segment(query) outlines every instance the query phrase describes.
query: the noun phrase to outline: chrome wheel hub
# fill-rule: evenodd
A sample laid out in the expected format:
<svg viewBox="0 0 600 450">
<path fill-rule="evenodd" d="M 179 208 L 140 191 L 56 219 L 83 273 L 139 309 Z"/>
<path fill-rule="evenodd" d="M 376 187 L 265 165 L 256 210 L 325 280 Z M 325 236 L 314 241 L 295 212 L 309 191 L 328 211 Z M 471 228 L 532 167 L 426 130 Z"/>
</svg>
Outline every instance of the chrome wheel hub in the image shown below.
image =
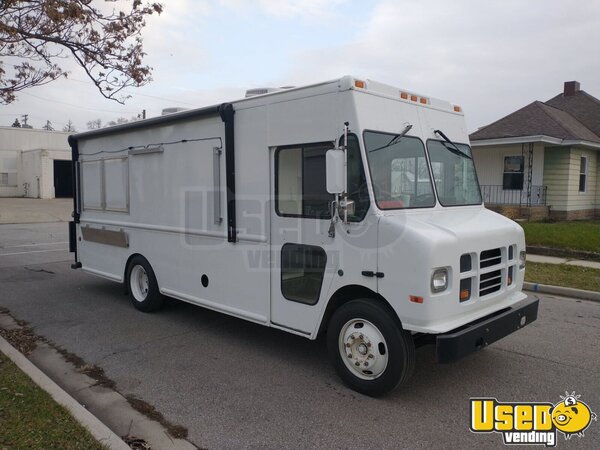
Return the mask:
<svg viewBox="0 0 600 450">
<path fill-rule="evenodd" d="M 137 265 L 132 268 L 130 276 L 130 289 L 136 301 L 143 302 L 146 298 L 148 294 L 149 288 L 149 283 L 148 276 L 144 268 L 139 265 Z"/>
<path fill-rule="evenodd" d="M 353 374 L 362 379 L 370 380 L 378 377 L 385 371 L 388 361 L 387 346 L 384 337 L 380 330 L 370 322 L 362 319 L 353 319 L 348 322 L 342 327 L 339 337 L 339 346 L 340 354 L 345 364 Z"/>
</svg>

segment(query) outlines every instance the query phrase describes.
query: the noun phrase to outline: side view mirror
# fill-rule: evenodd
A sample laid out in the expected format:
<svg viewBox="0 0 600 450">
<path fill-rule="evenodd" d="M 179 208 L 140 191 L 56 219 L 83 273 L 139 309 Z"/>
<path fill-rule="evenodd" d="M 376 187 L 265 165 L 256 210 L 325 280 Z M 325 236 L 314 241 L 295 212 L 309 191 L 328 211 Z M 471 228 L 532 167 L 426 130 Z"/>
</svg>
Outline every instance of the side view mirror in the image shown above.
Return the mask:
<svg viewBox="0 0 600 450">
<path fill-rule="evenodd" d="M 331 149 L 326 152 L 326 184 L 327 192 L 331 194 L 342 194 L 345 190 L 344 155 L 344 151 L 340 149 Z"/>
</svg>

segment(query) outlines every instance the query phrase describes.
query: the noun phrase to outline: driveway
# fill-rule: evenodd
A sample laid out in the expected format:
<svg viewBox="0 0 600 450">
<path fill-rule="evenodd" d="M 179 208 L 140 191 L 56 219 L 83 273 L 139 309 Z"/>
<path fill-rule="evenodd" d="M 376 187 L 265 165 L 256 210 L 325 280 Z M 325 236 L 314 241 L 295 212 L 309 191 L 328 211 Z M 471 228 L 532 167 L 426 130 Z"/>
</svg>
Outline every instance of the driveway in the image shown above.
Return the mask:
<svg viewBox="0 0 600 450">
<path fill-rule="evenodd" d="M 154 405 L 169 421 L 188 427 L 190 441 L 203 448 L 267 447 L 272 448 L 503 448 L 501 435 L 474 434 L 469 431 L 469 397 L 495 397 L 502 401 L 558 401 L 565 391 L 577 391 L 593 410 L 600 413 L 600 352 L 600 303 L 542 296 L 538 321 L 482 351 L 451 365 L 435 365 L 431 348 L 418 349 L 416 373 L 408 385 L 383 398 L 372 399 L 353 392 L 340 383 L 328 361 L 324 341 L 316 342 L 172 300 L 162 312 L 143 315 L 131 306 L 120 285 L 69 268 L 73 258 L 66 250 L 67 232 L 64 224 L 0 225 L 0 305 L 9 309 L 16 318 L 29 322 L 35 332 L 105 370 L 121 393 L 135 395 Z M 568 443 L 558 434 L 558 447 L 589 448 L 600 439 L 600 425 L 595 421 L 582 439 L 575 435 Z"/>
<path fill-rule="evenodd" d="M 73 198 L 67 198 L 45 199 L 23 198 L 0 198 L 0 224 L 13 224 L 34 223 L 57 222 L 62 222 L 71 220 L 71 215 L 73 208 Z"/>
</svg>

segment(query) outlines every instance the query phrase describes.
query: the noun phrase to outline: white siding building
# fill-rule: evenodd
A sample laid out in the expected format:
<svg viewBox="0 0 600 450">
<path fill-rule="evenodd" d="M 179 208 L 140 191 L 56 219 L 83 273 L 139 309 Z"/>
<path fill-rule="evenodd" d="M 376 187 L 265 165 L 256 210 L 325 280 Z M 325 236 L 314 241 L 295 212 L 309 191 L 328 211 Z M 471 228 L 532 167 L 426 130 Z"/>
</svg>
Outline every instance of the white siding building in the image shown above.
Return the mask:
<svg viewBox="0 0 600 450">
<path fill-rule="evenodd" d="M 72 196 L 71 179 L 71 151 L 67 141 L 69 133 L 57 132 L 26 128 L 0 127 L 0 197 L 20 197 L 43 198 L 66 197 Z"/>
<path fill-rule="evenodd" d="M 494 209 L 512 214 L 515 206 L 521 210 L 518 215 L 526 208 L 530 214 L 533 207 L 546 207 L 546 214 L 555 219 L 588 219 L 600 216 L 600 100 L 581 90 L 578 82 L 565 82 L 564 92 L 545 102 L 536 101 L 505 117 L 471 134 L 470 139 L 484 202 Z"/>
</svg>

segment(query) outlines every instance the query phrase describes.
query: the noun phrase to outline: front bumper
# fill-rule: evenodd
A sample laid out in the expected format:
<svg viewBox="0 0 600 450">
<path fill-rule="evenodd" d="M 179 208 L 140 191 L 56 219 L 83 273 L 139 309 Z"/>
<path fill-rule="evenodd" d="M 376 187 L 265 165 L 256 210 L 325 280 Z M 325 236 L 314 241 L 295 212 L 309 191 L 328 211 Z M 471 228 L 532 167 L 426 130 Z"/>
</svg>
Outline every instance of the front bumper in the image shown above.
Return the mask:
<svg viewBox="0 0 600 450">
<path fill-rule="evenodd" d="M 450 363 L 497 341 L 536 320 L 539 303 L 538 299 L 526 299 L 501 312 L 492 315 L 466 325 L 456 330 L 441 334 L 435 336 L 437 363 Z"/>
</svg>

